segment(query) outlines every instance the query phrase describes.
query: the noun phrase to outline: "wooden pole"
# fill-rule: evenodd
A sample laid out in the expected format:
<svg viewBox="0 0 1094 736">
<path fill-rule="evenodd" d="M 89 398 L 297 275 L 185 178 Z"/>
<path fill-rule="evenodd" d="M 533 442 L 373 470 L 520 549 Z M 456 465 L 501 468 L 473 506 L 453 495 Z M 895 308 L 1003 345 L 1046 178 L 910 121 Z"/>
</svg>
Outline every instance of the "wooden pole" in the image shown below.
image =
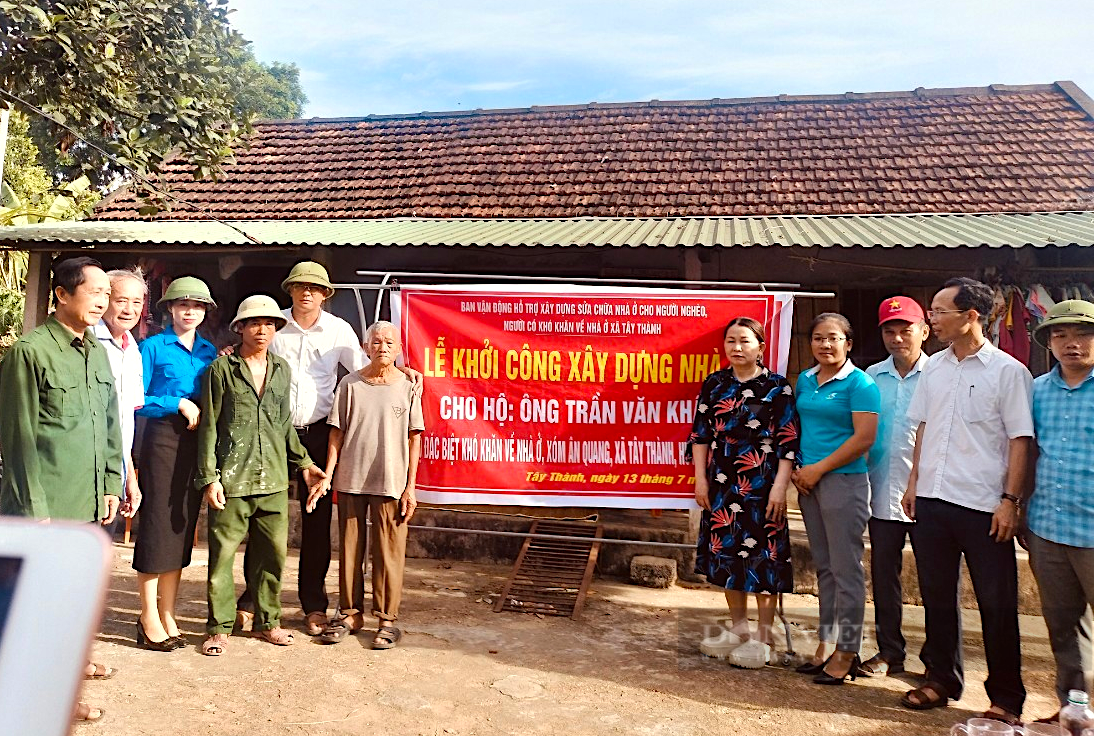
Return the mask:
<svg viewBox="0 0 1094 736">
<path fill-rule="evenodd" d="M 23 330 L 24 334 L 43 324 L 47 318 L 50 294 L 50 252 L 30 251 L 27 275 Z"/>
</svg>

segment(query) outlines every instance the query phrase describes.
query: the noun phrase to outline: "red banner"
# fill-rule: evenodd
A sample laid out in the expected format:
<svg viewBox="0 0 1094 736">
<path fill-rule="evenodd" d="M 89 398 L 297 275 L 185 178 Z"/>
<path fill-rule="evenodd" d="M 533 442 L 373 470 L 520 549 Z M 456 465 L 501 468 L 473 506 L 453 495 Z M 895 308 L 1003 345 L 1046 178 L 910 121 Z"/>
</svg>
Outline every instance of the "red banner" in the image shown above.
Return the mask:
<svg viewBox="0 0 1094 736">
<path fill-rule="evenodd" d="M 725 325 L 736 316 L 750 316 L 764 324 L 768 336 L 765 363 L 785 373 L 790 335 L 792 296 L 781 293 L 588 288 L 562 285 L 543 288 L 405 286 L 392 295 L 392 315 L 401 329 L 405 362 L 425 375 L 423 406 L 426 426 L 417 480 L 420 500 L 433 503 L 650 508 L 693 507 L 694 470 L 682 459 L 700 385 L 708 374 L 727 365 L 721 343 Z"/>
</svg>

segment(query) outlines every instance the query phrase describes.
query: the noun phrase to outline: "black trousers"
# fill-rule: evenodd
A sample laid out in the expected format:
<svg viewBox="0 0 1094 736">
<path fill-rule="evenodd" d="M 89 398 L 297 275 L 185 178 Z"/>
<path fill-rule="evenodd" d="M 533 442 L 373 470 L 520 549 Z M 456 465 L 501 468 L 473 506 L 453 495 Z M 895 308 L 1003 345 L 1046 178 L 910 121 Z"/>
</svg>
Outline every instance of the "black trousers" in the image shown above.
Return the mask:
<svg viewBox="0 0 1094 736">
<path fill-rule="evenodd" d="M 927 679 L 939 683 L 951 698 L 959 698 L 964 690 L 960 608 L 960 563 L 963 554 L 970 574 L 980 613 L 988 673 L 984 686 L 991 703 L 1015 714 L 1021 714 L 1026 694 L 1022 681 L 1017 602 L 1017 569 L 1013 542 L 998 543 L 989 534 L 992 514 L 933 499 L 916 499 L 917 527 L 912 539 L 926 619 L 926 640 L 920 655 L 927 671 Z"/>
<path fill-rule="evenodd" d="M 307 487 L 301 472 L 297 476 L 299 490 L 301 513 L 301 545 L 299 561 L 298 593 L 302 609 L 305 614 L 317 612 L 325 613 L 328 606 L 328 598 L 325 586 L 325 579 L 329 570 L 332 554 L 330 530 L 333 510 L 332 493 L 328 493 L 318 501 L 315 509 L 308 513 L 306 509 Z M 325 468 L 330 427 L 324 419 L 305 428 L 297 428 L 298 435 L 309 455 L 320 468 Z M 254 607 L 249 584 L 237 602 L 237 609 L 253 612 Z M 244 570 L 249 569 L 247 558 L 249 552 L 245 552 Z"/>
<path fill-rule="evenodd" d="M 903 595 L 901 579 L 904 547 L 906 540 L 914 531 L 916 524 L 907 522 L 886 520 L 871 517 L 868 522 L 871 550 L 871 575 L 875 617 L 876 637 L 881 657 L 891 664 L 903 664 L 906 654 L 906 642 L 902 632 Z"/>
</svg>

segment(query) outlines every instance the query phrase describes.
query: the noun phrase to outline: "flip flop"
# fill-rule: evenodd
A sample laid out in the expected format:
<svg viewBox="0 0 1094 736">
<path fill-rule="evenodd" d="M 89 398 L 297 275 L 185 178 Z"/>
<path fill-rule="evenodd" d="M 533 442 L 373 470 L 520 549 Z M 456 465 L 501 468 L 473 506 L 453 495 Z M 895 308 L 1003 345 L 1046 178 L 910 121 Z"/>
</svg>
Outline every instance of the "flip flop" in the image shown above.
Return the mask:
<svg viewBox="0 0 1094 736">
<path fill-rule="evenodd" d="M 201 649 L 202 654 L 208 656 L 219 656 L 226 651 L 228 640 L 228 635 L 220 633 L 208 636 L 202 644 Z"/>
<path fill-rule="evenodd" d="M 258 636 L 270 643 L 279 646 L 291 646 L 294 642 L 294 636 L 292 632 L 279 626 L 274 628 L 265 630 L 258 632 Z"/>
<path fill-rule="evenodd" d="M 88 662 L 94 669 L 93 673 L 88 674 L 85 671 L 84 680 L 105 680 L 113 678 L 117 674 L 118 670 L 98 663 Z"/>
<path fill-rule="evenodd" d="M 949 699 L 944 688 L 939 683 L 928 681 L 921 686 L 905 693 L 900 701 L 904 707 L 914 710 L 927 710 L 947 706 Z M 927 691 L 934 693 L 929 695 Z M 915 695 L 915 700 L 911 699 Z"/>
<path fill-rule="evenodd" d="M 372 644 L 372 649 L 377 650 L 384 650 L 394 648 L 400 640 L 402 635 L 401 630 L 393 626 L 381 626 L 378 630 Z"/>
<path fill-rule="evenodd" d="M 76 707 L 73 714 L 73 722 L 77 725 L 95 723 L 100 722 L 105 715 L 105 710 L 101 708 L 91 706 L 83 702 L 79 702 Z M 97 714 L 93 716 L 93 711 Z"/>
</svg>

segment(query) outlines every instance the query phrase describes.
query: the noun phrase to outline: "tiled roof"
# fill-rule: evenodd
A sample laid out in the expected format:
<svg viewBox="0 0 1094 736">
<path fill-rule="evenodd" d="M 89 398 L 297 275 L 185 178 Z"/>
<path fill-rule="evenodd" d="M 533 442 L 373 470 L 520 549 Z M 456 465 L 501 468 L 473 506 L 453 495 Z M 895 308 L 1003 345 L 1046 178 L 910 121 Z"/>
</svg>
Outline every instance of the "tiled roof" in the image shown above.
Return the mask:
<svg viewBox="0 0 1094 736">
<path fill-rule="evenodd" d="M 194 182 L 186 165 L 169 166 L 167 178 L 173 194 L 208 209 L 208 214 L 178 205 L 158 216 L 164 219 L 262 219 L 457 218 L 646 217 L 1086 210 L 1094 200 L 1094 103 L 1073 84 L 1063 82 L 1050 85 L 924 90 L 910 92 L 614 104 L 258 123 L 249 148 L 240 150 L 221 182 Z M 139 219 L 133 195 L 123 190 L 100 204 L 97 219 Z"/>
</svg>

